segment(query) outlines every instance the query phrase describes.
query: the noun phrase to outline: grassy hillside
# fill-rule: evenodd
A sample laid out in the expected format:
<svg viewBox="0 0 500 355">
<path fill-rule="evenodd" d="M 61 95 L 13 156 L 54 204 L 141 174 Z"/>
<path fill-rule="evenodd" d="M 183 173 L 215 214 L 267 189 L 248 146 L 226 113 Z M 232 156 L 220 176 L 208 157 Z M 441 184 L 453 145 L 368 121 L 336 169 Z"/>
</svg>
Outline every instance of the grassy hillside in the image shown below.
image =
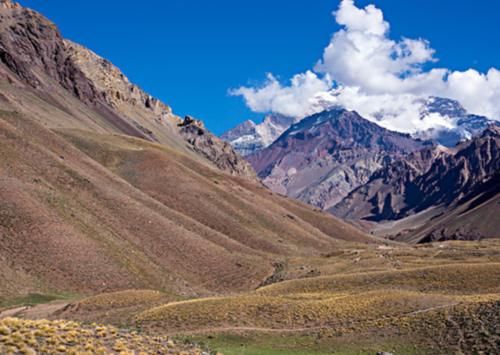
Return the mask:
<svg viewBox="0 0 500 355">
<path fill-rule="evenodd" d="M 292 279 L 259 288 L 255 291 L 217 297 L 161 300 L 164 295 L 141 291 L 99 296 L 73 303 L 51 317 L 91 321 L 103 317 L 105 308 L 113 317 L 107 319 L 112 323 L 142 330 L 149 334 L 173 335 L 228 354 L 322 354 L 327 353 L 350 354 L 371 354 L 381 351 L 391 351 L 400 354 L 435 354 L 492 352 L 500 339 L 496 329 L 500 312 L 500 242 L 493 240 L 481 242 L 450 242 L 422 247 L 394 246 L 366 246 L 361 248 L 340 250 L 336 255 L 323 256 L 324 267 L 319 270 L 321 276 L 312 276 L 307 272 L 300 276 L 295 268 L 309 267 L 318 262 L 313 256 L 287 260 L 285 278 Z M 374 263 L 381 261 L 377 265 L 363 266 L 360 256 Z"/>
</svg>

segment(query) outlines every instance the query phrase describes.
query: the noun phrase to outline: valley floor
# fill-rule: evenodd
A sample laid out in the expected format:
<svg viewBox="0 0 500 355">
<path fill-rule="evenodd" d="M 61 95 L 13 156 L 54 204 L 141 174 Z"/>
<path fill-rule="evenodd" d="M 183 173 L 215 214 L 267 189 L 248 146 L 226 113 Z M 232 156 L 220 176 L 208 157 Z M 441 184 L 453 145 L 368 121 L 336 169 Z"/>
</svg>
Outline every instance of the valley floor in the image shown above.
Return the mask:
<svg viewBox="0 0 500 355">
<path fill-rule="evenodd" d="M 11 340 L 16 331 L 4 330 L 13 324 L 18 328 L 29 327 L 23 331 L 33 335 L 40 326 L 54 325 L 56 334 L 65 328 L 64 322 L 83 324 L 86 336 L 95 337 L 98 346 L 112 352 L 117 339 L 99 338 L 97 327 L 112 327 L 114 333 L 137 342 L 130 345 L 132 349 L 139 349 L 141 343 L 157 346 L 151 339 L 165 342 L 174 339 L 191 353 L 208 349 L 226 354 L 371 354 L 384 351 L 396 354 L 494 354 L 500 346 L 500 239 L 475 242 L 451 242 L 414 246 L 396 244 L 359 246 L 355 248 L 341 249 L 316 257 L 292 258 L 276 261 L 274 273 L 257 290 L 235 294 L 221 294 L 210 298 L 188 299 L 156 291 L 132 290 L 82 297 L 54 300 L 50 297 L 41 295 L 5 302 L 1 314 L 0 353 L 25 345 Z M 61 335 L 57 344 L 70 350 L 82 345 Z M 33 336 L 31 346 L 49 346 L 44 336 Z M 14 319 L 32 319 L 42 323 L 27 322 Z"/>
</svg>

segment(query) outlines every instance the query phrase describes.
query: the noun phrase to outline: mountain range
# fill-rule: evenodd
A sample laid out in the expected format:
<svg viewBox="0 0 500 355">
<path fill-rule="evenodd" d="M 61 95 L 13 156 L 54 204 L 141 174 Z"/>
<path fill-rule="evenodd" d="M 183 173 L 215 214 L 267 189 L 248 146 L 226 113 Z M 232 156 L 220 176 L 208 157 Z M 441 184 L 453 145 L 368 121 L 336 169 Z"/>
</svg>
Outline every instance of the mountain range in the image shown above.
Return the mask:
<svg viewBox="0 0 500 355">
<path fill-rule="evenodd" d="M 366 184 L 353 191 L 340 203 L 332 209 L 333 213 L 348 219 L 372 221 L 398 221 L 397 225 L 392 227 L 393 232 L 400 228 L 395 237 L 399 240 L 430 241 L 453 239 L 475 239 L 498 236 L 499 221 L 500 181 L 500 129 L 493 126 L 484 131 L 482 135 L 459 145 L 453 149 L 444 149 L 437 147 L 414 153 L 377 171 Z M 408 228 L 413 223 L 413 228 Z"/>
<path fill-rule="evenodd" d="M 425 130 L 418 131 L 411 134 L 413 138 L 424 140 L 431 140 L 438 144 L 448 147 L 452 147 L 465 140 L 469 140 L 475 136 L 480 135 L 489 125 L 498 125 L 497 121 L 481 116 L 468 113 L 458 101 L 446 98 L 431 97 L 416 101 L 420 108 L 420 119 L 432 121 L 432 116 L 436 115 L 441 118 L 440 124 Z M 234 128 L 221 135 L 221 139 L 231 143 L 236 150 L 245 156 L 267 147 L 292 125 L 301 120 L 270 113 L 259 125 L 250 120 L 245 121 Z M 384 121 L 384 113 L 377 113 L 377 120 Z M 326 110 L 329 105 L 325 104 Z"/>
<path fill-rule="evenodd" d="M 497 236 L 497 225 L 490 222 L 489 227 L 477 228 L 476 224 L 463 218 L 465 228 L 457 217 L 457 226 L 446 228 L 434 223 L 438 215 L 451 215 L 457 206 L 474 199 L 481 202 L 474 212 L 477 216 L 500 212 L 490 198 L 497 198 L 498 191 L 492 189 L 499 170 L 498 142 L 497 138 L 499 129 L 496 123 L 485 118 L 467 114 L 456 101 L 432 98 L 427 104 L 429 114 L 439 109 L 441 114 L 456 117 L 466 135 L 460 136 L 461 143 L 452 148 L 436 145 L 433 140 L 424 140 L 405 134 L 390 131 L 362 117 L 355 112 L 339 108 L 330 109 L 306 118 L 293 125 L 268 147 L 246 157 L 264 184 L 276 192 L 305 202 L 351 221 L 367 231 L 395 239 L 418 241 L 490 237 Z M 397 227 L 388 228 L 387 223 L 398 221 Z M 414 232 L 422 225 L 426 225 L 425 232 Z M 451 137 L 446 133 L 440 132 L 441 137 Z M 458 130 L 453 133 L 458 138 Z M 487 192 L 485 186 L 491 187 Z"/>
</svg>

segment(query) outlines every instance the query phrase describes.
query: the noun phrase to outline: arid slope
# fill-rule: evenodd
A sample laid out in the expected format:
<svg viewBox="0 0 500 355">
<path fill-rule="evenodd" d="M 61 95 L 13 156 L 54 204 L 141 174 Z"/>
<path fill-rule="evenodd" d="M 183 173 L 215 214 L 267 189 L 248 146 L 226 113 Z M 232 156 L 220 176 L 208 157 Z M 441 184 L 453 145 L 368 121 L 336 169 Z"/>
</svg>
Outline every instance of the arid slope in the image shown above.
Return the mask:
<svg viewBox="0 0 500 355">
<path fill-rule="evenodd" d="M 335 249 L 343 239 L 359 242 L 375 241 L 355 229 L 327 215 L 271 194 L 265 188 L 245 178 L 232 177 L 167 147 L 131 137 L 103 135 L 84 131 L 49 131 L 21 114 L 2 112 L 0 116 L 1 175 L 0 190 L 2 209 L 0 229 L 3 237 L 2 259 L 7 267 L 2 276 L 2 294 L 44 291 L 96 292 L 132 288 L 149 288 L 167 290 L 178 293 L 238 290 L 256 287 L 273 272 L 272 261 L 279 256 L 314 254 L 326 249 Z"/>
<path fill-rule="evenodd" d="M 210 133 L 199 120 L 189 117 L 182 120 L 165 104 L 147 94 L 127 79 L 114 65 L 85 48 L 63 39 L 56 26 L 40 14 L 9 1 L 0 2 L 0 157 L 0 232 L 3 240 L 0 246 L 0 297 L 6 299 L 33 293 L 62 293 L 91 294 L 135 288 L 160 290 L 175 295 L 204 295 L 253 289 L 274 273 L 276 259 L 292 256 L 314 255 L 350 242 L 373 243 L 377 241 L 345 223 L 298 203 L 273 195 L 258 182 L 252 169 L 230 146 Z"/>
</svg>

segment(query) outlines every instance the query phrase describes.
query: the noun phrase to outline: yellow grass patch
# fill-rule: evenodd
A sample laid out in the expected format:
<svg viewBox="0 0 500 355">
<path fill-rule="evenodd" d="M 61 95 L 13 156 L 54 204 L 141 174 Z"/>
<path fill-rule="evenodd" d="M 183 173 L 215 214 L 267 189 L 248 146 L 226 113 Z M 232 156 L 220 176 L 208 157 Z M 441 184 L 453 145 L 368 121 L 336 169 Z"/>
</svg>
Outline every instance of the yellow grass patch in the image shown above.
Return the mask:
<svg viewBox="0 0 500 355">
<path fill-rule="evenodd" d="M 166 353 L 169 349 L 178 352 L 185 351 L 186 354 L 200 354 L 202 350 L 190 345 L 178 344 L 167 338 L 159 336 L 155 337 L 142 336 L 119 330 L 110 326 L 101 326 L 89 327 L 76 322 L 39 320 L 35 321 L 12 318 L 0 319 L 0 354 L 14 353 L 35 354 L 39 353 L 54 354 L 107 354 L 114 353 L 133 354 L 141 352 L 150 353 Z"/>
</svg>

